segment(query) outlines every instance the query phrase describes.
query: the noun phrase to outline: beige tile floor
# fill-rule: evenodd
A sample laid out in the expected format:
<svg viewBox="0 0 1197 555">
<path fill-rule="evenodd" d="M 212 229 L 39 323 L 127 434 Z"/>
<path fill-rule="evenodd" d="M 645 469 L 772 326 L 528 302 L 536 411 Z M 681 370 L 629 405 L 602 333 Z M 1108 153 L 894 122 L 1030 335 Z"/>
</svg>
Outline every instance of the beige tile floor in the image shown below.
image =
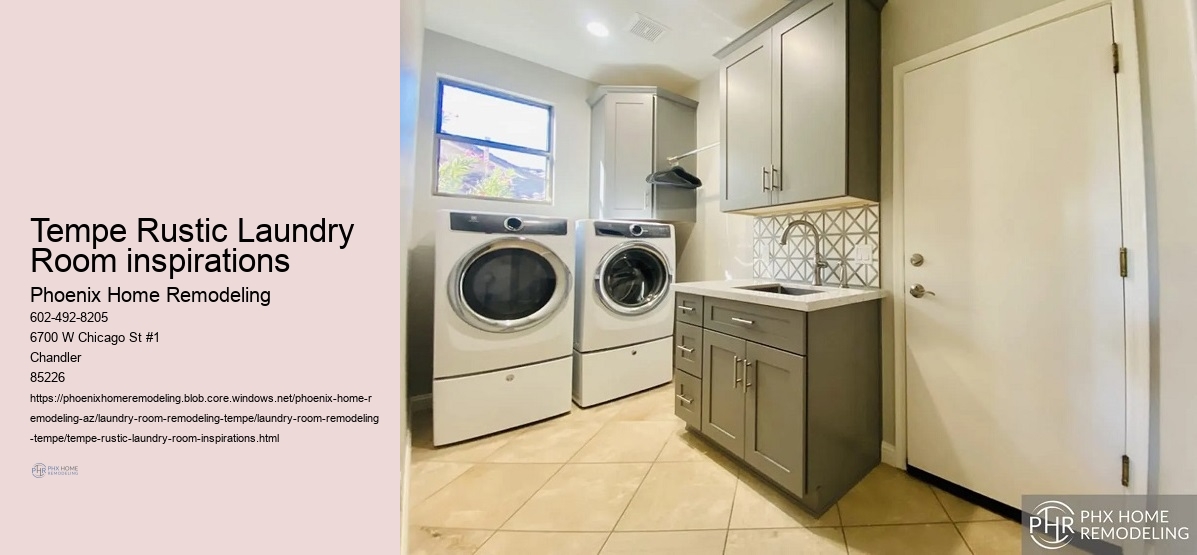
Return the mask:
<svg viewBox="0 0 1197 555">
<path fill-rule="evenodd" d="M 686 429 L 673 414 L 672 386 L 665 386 L 621 400 L 515 430 L 439 449 L 431 447 L 430 413 L 414 414 L 410 499 L 410 546 L 412 555 L 618 555 L 925 554 L 1015 554 L 1020 552 L 1020 526 L 882 464 L 822 517 L 816 519 Z"/>
</svg>

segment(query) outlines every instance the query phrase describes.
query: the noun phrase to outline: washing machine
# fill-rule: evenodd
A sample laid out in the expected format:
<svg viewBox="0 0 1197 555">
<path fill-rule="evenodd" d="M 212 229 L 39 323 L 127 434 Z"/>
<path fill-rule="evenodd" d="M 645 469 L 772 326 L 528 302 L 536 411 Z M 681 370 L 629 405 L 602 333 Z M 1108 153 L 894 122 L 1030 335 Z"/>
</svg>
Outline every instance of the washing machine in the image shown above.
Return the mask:
<svg viewBox="0 0 1197 555">
<path fill-rule="evenodd" d="M 566 219 L 481 212 L 440 211 L 435 238 L 436 281 L 435 288 L 433 384 L 433 443 L 438 446 L 474 438 L 569 412 L 571 395 L 575 248 L 573 228 Z"/>
<path fill-rule="evenodd" d="M 581 220 L 576 223 L 577 247 L 576 309 L 574 330 L 573 379 L 572 398 L 579 406 L 587 407 L 651 388 L 671 381 L 673 347 L 675 248 L 673 225 L 658 223 L 597 220 Z"/>
</svg>

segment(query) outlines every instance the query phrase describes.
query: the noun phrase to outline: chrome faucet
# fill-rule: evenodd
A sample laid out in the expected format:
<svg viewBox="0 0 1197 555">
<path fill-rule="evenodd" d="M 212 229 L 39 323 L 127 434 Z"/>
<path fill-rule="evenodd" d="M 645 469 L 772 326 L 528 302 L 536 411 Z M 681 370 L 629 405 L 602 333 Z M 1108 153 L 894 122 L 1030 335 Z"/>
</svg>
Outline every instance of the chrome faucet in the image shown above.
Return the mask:
<svg viewBox="0 0 1197 555">
<path fill-rule="evenodd" d="M 814 251 L 815 263 L 814 280 L 813 285 L 818 286 L 823 285 L 822 274 L 822 270 L 829 267 L 821 252 L 821 242 L 822 236 L 818 228 L 812 223 L 805 219 L 797 219 L 788 224 L 784 231 L 780 240 L 779 244 L 783 246 L 787 244 L 791 234 L 796 227 L 803 226 L 808 228 L 814 236 Z M 841 279 L 840 287 L 847 288 L 847 279 Z M 841 264 L 846 269 L 847 265 L 845 260 Z M 843 275 L 846 277 L 846 270 Z"/>
</svg>

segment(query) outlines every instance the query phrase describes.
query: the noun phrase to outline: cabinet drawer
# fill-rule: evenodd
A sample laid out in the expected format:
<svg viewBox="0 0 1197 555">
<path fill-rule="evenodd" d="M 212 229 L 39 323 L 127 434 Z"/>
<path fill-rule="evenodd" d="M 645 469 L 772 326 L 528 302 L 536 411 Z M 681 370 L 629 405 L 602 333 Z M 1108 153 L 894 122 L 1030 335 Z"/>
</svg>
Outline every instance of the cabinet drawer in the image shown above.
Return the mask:
<svg viewBox="0 0 1197 555">
<path fill-rule="evenodd" d="M 701 429 L 701 412 L 702 402 L 701 398 L 702 390 L 700 379 L 676 369 L 674 373 L 675 396 L 674 400 L 675 408 L 675 415 L 685 421 L 688 426 L 697 429 Z"/>
<path fill-rule="evenodd" d="M 703 317 L 704 297 L 697 295 L 682 293 L 675 293 L 675 299 L 676 307 L 675 312 L 677 321 L 699 326 L 703 326 Z"/>
<path fill-rule="evenodd" d="M 806 354 L 806 313 L 773 307 L 722 299 L 707 297 L 704 302 L 704 327 L 713 330 L 798 354 Z"/>
<path fill-rule="evenodd" d="M 681 370 L 697 378 L 701 378 L 702 372 L 702 357 L 703 353 L 702 336 L 702 328 L 681 322 L 675 322 L 675 328 L 673 354 L 673 362 L 674 368 Z"/>
</svg>

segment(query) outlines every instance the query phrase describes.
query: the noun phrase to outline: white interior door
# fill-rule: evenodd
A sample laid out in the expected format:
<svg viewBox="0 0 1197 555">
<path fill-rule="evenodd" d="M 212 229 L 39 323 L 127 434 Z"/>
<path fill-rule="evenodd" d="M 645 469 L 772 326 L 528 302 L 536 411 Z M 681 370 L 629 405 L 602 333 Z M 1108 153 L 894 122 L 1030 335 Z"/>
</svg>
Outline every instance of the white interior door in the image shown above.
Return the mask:
<svg viewBox="0 0 1197 555">
<path fill-rule="evenodd" d="M 1016 507 L 1022 494 L 1122 494 L 1120 465 L 1125 443 L 1124 293 L 1117 255 L 1122 244 L 1116 85 L 1113 72 L 1111 11 L 1107 5 L 1026 31 L 908 73 L 904 80 L 904 270 L 906 304 L 908 464 Z M 908 290 L 919 283 L 930 293 L 916 299 Z M 909 262 L 916 253 L 925 259 L 920 267 Z"/>
</svg>

